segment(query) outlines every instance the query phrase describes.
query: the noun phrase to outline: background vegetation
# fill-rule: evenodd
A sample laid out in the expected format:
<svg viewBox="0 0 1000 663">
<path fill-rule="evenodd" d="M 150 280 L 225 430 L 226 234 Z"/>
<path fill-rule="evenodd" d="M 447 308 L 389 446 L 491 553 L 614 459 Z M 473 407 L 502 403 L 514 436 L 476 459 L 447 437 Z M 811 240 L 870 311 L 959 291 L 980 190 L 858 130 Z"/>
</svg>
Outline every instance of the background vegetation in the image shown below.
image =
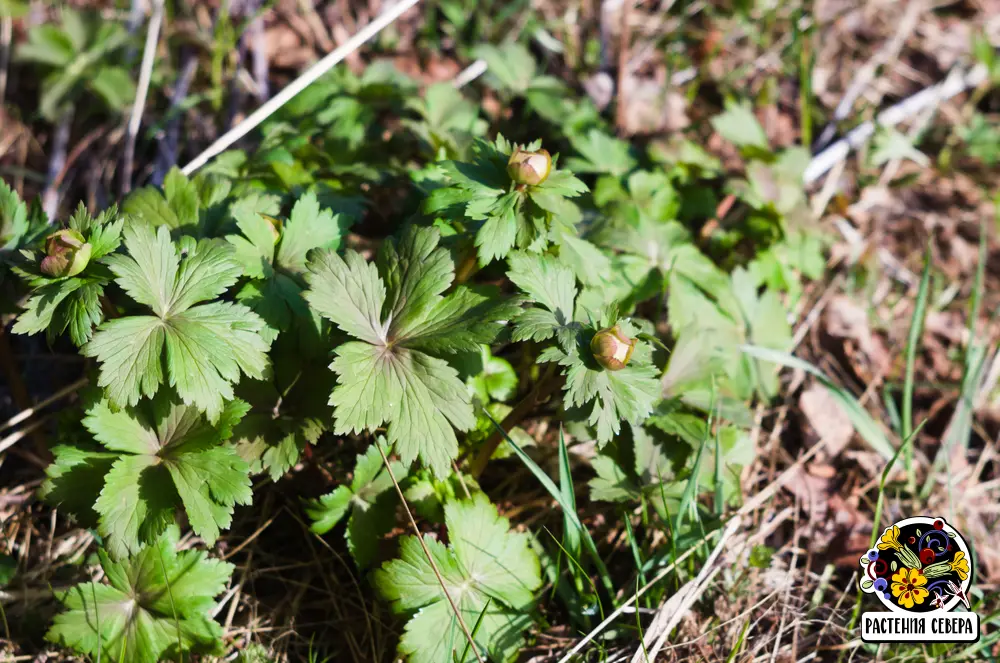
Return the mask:
<svg viewBox="0 0 1000 663">
<path fill-rule="evenodd" d="M 180 169 L 321 58 L 393 5 L 377 1 L 67 2 L 0 0 L 0 598 L 0 660 L 479 661 L 991 661 L 998 651 L 1000 354 L 996 184 L 1000 159 L 1000 5 L 995 1 L 521 1 L 445 0 L 420 2 L 207 165 Z M 984 629 L 974 645 L 867 645 L 857 635 L 859 560 L 885 525 L 918 513 L 943 517 L 966 536 L 976 576 L 971 601 Z"/>
</svg>

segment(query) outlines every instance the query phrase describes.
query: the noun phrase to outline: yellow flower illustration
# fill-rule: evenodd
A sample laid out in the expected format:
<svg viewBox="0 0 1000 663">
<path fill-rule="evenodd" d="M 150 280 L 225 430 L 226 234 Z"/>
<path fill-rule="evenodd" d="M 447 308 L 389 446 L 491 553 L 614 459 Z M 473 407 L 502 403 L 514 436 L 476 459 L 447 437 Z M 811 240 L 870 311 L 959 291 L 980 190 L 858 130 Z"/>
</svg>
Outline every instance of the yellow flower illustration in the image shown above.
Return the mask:
<svg viewBox="0 0 1000 663">
<path fill-rule="evenodd" d="M 909 609 L 916 604 L 922 604 L 929 593 L 925 587 L 927 580 L 920 570 L 903 567 L 892 578 L 892 584 L 891 588 L 893 596 L 897 597 L 897 601 L 903 607 Z"/>
<path fill-rule="evenodd" d="M 956 571 L 962 581 L 967 579 L 969 572 L 969 565 L 964 552 L 958 551 L 955 555 L 953 560 L 950 563 L 951 570 Z"/>
<path fill-rule="evenodd" d="M 883 533 L 882 537 L 879 540 L 877 547 L 881 550 L 886 550 L 891 548 L 897 550 L 901 549 L 901 545 L 898 540 L 900 533 L 900 528 L 894 525 Z"/>
</svg>

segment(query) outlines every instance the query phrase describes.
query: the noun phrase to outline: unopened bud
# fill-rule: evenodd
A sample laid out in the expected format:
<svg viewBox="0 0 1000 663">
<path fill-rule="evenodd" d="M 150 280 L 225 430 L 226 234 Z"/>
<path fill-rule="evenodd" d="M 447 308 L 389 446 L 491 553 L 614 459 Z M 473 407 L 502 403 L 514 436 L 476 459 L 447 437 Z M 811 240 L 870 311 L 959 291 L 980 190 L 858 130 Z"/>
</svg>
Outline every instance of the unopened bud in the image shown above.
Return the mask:
<svg viewBox="0 0 1000 663">
<path fill-rule="evenodd" d="M 551 169 L 551 158 L 548 152 L 543 149 L 536 152 L 528 152 L 516 147 L 508 162 L 507 171 L 512 180 L 519 184 L 534 186 L 539 185 L 547 179 Z"/>
<path fill-rule="evenodd" d="M 42 259 L 40 268 L 43 273 L 52 277 L 68 277 L 78 275 L 87 265 L 91 256 L 92 246 L 86 242 L 81 234 L 75 230 L 65 229 L 51 234 L 46 238 L 45 245 L 46 256 Z"/>
<path fill-rule="evenodd" d="M 621 330 L 619 326 L 615 326 L 597 332 L 591 342 L 590 346 L 594 359 L 603 367 L 611 371 L 618 371 L 625 367 L 631 357 L 636 344 L 636 339 L 629 339 Z"/>
</svg>

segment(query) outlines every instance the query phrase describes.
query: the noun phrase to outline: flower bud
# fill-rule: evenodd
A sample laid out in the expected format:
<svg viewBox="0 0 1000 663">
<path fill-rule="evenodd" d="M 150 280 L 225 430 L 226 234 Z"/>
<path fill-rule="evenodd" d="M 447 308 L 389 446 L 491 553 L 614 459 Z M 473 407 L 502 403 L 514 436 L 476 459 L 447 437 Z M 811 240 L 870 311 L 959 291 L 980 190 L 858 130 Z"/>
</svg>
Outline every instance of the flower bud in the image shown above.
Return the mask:
<svg viewBox="0 0 1000 663">
<path fill-rule="evenodd" d="M 618 325 L 597 332 L 593 338 L 590 345 L 594 359 L 604 368 L 611 371 L 618 371 L 625 367 L 631 357 L 636 344 L 636 339 L 629 339 L 621 330 Z"/>
<path fill-rule="evenodd" d="M 540 184 L 546 180 L 551 170 L 551 158 L 548 152 L 543 149 L 536 152 L 528 152 L 516 147 L 508 162 L 507 171 L 512 180 L 518 184 L 535 186 Z"/>
<path fill-rule="evenodd" d="M 46 257 L 42 259 L 40 268 L 43 273 L 51 277 L 67 277 L 74 276 L 83 271 L 90 259 L 92 248 L 90 244 L 86 242 L 81 234 L 75 230 L 65 229 L 50 234 L 46 239 L 45 244 Z"/>
</svg>

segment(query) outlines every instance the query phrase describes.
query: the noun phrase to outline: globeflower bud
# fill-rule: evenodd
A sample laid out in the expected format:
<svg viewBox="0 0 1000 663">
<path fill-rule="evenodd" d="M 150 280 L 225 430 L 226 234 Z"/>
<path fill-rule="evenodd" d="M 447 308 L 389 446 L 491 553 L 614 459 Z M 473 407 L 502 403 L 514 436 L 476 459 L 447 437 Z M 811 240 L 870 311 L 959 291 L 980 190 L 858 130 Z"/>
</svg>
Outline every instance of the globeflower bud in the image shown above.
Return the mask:
<svg viewBox="0 0 1000 663">
<path fill-rule="evenodd" d="M 543 149 L 536 152 L 529 152 L 516 148 L 508 160 L 507 171 L 512 180 L 518 184 L 535 186 L 545 181 L 549 175 L 551 168 L 551 158 L 548 152 Z"/>
<path fill-rule="evenodd" d="M 91 255 L 92 247 L 79 232 L 69 229 L 64 229 L 51 234 L 46 238 L 45 245 L 46 256 L 42 259 L 40 268 L 43 273 L 51 277 L 70 277 L 79 274 L 87 265 Z"/>
<path fill-rule="evenodd" d="M 619 326 L 615 326 L 597 332 L 591 342 L 590 346 L 594 359 L 604 368 L 611 371 L 618 371 L 625 367 L 631 357 L 636 344 L 636 339 L 629 339 L 621 330 Z"/>
</svg>

